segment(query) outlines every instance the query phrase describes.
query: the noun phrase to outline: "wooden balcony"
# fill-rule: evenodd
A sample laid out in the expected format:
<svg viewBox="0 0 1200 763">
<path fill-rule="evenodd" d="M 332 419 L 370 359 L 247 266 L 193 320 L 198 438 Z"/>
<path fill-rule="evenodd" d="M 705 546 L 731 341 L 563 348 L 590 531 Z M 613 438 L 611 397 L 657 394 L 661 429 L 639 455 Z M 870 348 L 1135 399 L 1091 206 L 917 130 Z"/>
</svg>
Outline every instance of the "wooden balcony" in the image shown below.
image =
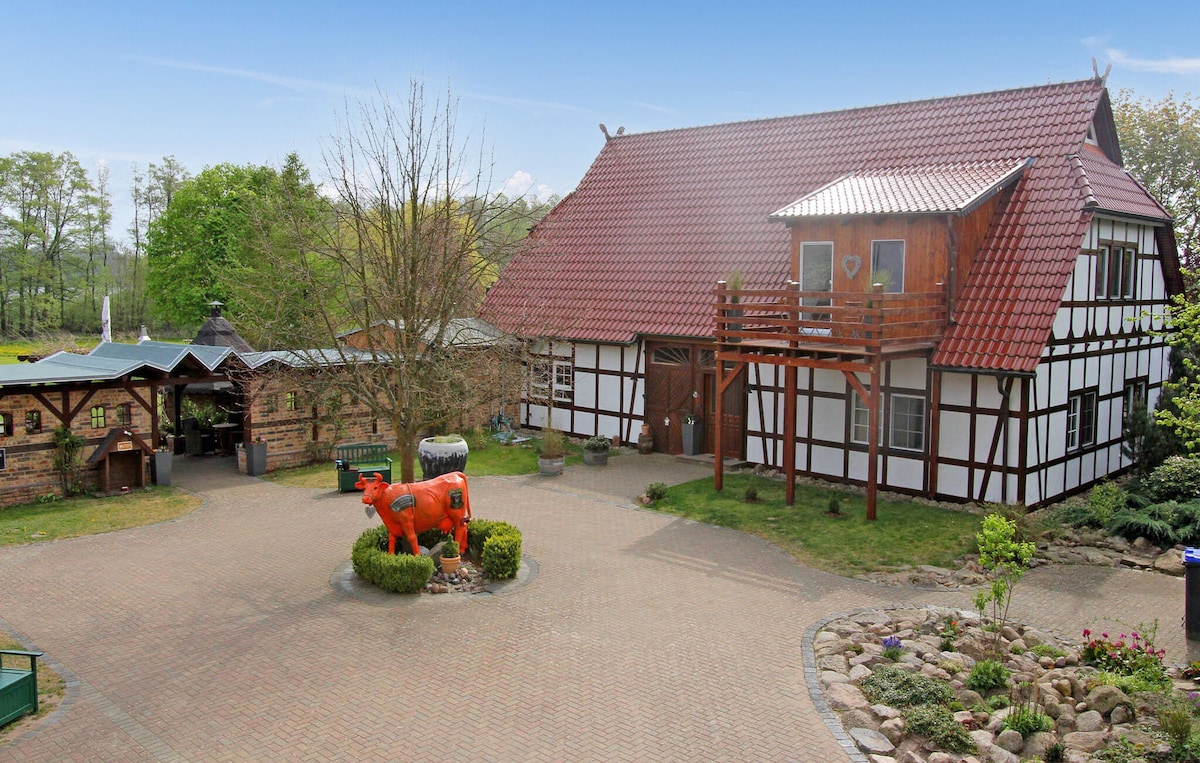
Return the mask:
<svg viewBox="0 0 1200 763">
<path fill-rule="evenodd" d="M 946 293 L 938 291 L 922 293 L 804 292 L 794 283 L 783 289 L 730 289 L 720 281 L 715 292 L 717 357 L 721 361 L 748 362 L 849 371 L 865 370 L 883 361 L 928 354 L 938 342 L 948 321 Z"/>
</svg>

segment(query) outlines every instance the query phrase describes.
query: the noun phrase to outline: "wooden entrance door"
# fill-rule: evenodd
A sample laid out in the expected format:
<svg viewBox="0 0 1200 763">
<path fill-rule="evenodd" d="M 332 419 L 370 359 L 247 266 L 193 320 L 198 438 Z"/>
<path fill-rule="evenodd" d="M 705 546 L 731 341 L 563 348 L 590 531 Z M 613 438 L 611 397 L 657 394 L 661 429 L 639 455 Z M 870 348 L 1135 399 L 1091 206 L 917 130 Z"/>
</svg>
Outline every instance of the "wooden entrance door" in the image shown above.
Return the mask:
<svg viewBox="0 0 1200 763">
<path fill-rule="evenodd" d="M 654 439 L 656 451 L 677 454 L 682 452 L 682 423 L 684 416 L 693 412 L 693 392 L 695 388 L 695 346 L 651 343 L 647 347 L 648 360 L 646 378 L 645 420 L 650 426 Z"/>
<path fill-rule="evenodd" d="M 702 419 L 704 430 L 704 452 L 712 453 L 716 422 L 714 353 L 711 345 L 693 345 L 670 343 L 647 343 L 645 421 L 650 425 L 657 451 L 677 454 L 683 451 L 682 432 L 683 419 L 691 413 Z M 745 438 L 744 429 L 745 386 L 739 378 L 725 392 L 722 449 L 726 457 L 742 458 Z"/>
<path fill-rule="evenodd" d="M 721 427 L 722 457 L 739 460 L 743 458 L 745 441 L 744 422 L 746 396 L 745 392 L 744 375 L 740 375 L 730 383 L 724 394 Z M 716 390 L 717 386 L 715 368 L 704 372 L 705 407 L 705 450 L 711 454 L 714 450 L 716 415 Z"/>
</svg>

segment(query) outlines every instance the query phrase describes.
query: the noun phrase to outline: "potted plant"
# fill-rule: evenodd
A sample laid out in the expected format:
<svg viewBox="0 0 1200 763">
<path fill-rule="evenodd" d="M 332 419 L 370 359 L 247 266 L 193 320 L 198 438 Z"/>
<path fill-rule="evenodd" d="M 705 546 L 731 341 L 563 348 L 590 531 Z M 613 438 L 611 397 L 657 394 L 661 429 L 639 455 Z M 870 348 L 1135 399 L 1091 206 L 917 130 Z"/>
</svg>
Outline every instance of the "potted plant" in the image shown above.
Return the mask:
<svg viewBox="0 0 1200 763">
<path fill-rule="evenodd" d="M 543 433 L 538 459 L 539 473 L 548 476 L 562 474 L 565 463 L 566 447 L 564 435 L 560 432 L 548 427 Z"/>
<path fill-rule="evenodd" d="M 461 561 L 460 550 L 456 541 L 452 538 L 449 538 L 443 542 L 440 554 L 440 565 L 443 573 L 448 575 L 454 573 L 459 566 Z"/>
<path fill-rule="evenodd" d="M 469 449 L 466 441 L 461 435 L 451 434 L 424 438 L 418 444 L 417 454 L 423 473 L 423 479 L 428 480 L 448 473 L 465 471 Z"/>
<path fill-rule="evenodd" d="M 611 446 L 611 442 L 609 438 L 597 435 L 590 438 L 584 443 L 584 461 L 585 465 L 596 466 L 603 466 L 607 464 L 608 457 Z"/>
<path fill-rule="evenodd" d="M 701 420 L 696 414 L 688 414 L 684 417 L 682 427 L 683 451 L 684 455 L 699 455 L 703 450 L 703 425 Z"/>
</svg>

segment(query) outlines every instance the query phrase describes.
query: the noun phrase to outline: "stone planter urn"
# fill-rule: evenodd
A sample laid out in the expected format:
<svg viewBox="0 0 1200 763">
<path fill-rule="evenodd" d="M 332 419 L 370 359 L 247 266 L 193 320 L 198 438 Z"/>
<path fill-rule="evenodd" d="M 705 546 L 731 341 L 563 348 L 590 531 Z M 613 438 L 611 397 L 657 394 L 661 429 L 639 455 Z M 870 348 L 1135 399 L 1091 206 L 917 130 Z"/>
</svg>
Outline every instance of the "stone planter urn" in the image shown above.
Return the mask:
<svg viewBox="0 0 1200 763">
<path fill-rule="evenodd" d="M 448 473 L 465 471 L 469 450 L 466 441 L 458 434 L 423 438 L 418 445 L 417 453 L 423 474 L 423 479 L 428 480 Z"/>
</svg>

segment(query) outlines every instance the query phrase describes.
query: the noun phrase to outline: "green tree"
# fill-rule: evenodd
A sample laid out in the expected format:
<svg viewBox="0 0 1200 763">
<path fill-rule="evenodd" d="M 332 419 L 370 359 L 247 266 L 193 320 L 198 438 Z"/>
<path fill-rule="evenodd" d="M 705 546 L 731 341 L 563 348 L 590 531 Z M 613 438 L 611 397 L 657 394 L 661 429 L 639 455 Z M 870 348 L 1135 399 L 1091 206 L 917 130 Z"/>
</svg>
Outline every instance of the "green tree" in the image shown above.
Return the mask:
<svg viewBox="0 0 1200 763">
<path fill-rule="evenodd" d="M 1163 206 L 1174 219 L 1176 238 L 1187 269 L 1195 270 L 1200 263 L 1196 258 L 1200 255 L 1200 108 L 1189 93 L 1178 100 L 1172 92 L 1160 100 L 1138 99 L 1129 89 L 1122 89 L 1113 102 L 1113 112 L 1121 144 L 1124 166 Z"/>
<path fill-rule="evenodd" d="M 62 327 L 67 305 L 79 292 L 85 269 L 80 254 L 88 237 L 89 205 L 94 190 L 83 168 L 71 153 L 19 152 L 0 159 L 0 333 L 32 336 L 45 329 L 56 330 Z"/>
<path fill-rule="evenodd" d="M 263 209 L 267 202 L 280 188 L 280 173 L 272 167 L 264 166 L 222 164 L 205 170 L 173 189 L 166 207 L 149 225 L 146 253 L 148 265 L 147 287 L 154 295 L 154 313 L 159 319 L 176 326 L 194 326 L 204 322 L 209 312 L 207 304 L 215 299 L 227 303 L 231 296 L 226 274 L 254 261 Z"/>
</svg>

